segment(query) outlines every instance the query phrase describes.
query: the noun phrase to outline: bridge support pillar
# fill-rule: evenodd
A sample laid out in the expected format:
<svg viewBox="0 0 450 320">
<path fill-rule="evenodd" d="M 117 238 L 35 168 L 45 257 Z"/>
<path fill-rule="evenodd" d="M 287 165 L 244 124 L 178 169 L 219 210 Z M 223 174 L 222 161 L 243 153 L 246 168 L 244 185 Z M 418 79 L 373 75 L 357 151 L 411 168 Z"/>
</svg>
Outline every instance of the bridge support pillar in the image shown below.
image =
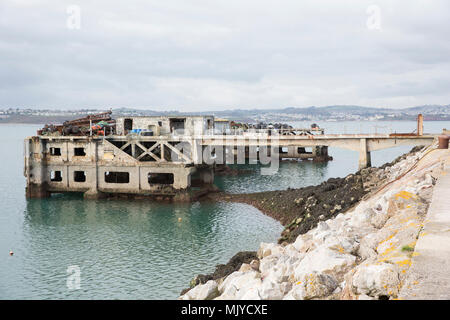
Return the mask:
<svg viewBox="0 0 450 320">
<path fill-rule="evenodd" d="M 318 162 L 322 162 L 330 160 L 330 158 L 328 155 L 328 146 L 316 146 L 312 148 L 312 151 L 313 161 Z"/>
<path fill-rule="evenodd" d="M 190 171 L 185 169 L 186 168 L 180 168 L 175 171 L 173 187 L 176 189 L 185 189 L 191 186 L 191 173 Z"/>
<path fill-rule="evenodd" d="M 367 145 L 367 141 L 364 137 L 363 139 L 360 139 L 359 162 L 359 169 L 361 169 L 372 166 L 371 165 L 371 156 L 370 151 L 368 151 Z"/>
<path fill-rule="evenodd" d="M 204 167 L 202 168 L 197 168 L 197 171 L 199 179 L 202 184 L 213 184 L 214 182 L 214 169 L 211 167 Z"/>
</svg>

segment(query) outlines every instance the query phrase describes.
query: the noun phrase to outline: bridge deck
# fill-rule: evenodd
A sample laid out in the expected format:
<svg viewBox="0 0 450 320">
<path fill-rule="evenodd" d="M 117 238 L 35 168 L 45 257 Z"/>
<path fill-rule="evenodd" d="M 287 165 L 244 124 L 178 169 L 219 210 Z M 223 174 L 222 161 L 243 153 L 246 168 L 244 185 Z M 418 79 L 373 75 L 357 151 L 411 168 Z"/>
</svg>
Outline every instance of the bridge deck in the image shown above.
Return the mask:
<svg viewBox="0 0 450 320">
<path fill-rule="evenodd" d="M 393 136 L 389 134 L 335 134 L 313 135 L 270 135 L 263 133 L 253 133 L 249 132 L 241 135 L 168 135 L 154 136 L 139 136 L 111 135 L 103 137 L 104 136 L 37 136 L 41 139 L 54 140 L 82 140 L 103 139 L 123 141 L 128 140 L 131 138 L 138 139 L 144 141 L 160 141 L 164 140 L 179 141 L 197 139 L 203 139 L 207 140 L 212 139 L 221 139 L 225 140 L 230 139 L 247 139 L 264 137 L 268 139 L 293 140 L 328 140 L 351 139 L 389 139 L 393 140 L 410 139 L 434 139 L 437 135 L 429 134 L 425 134 L 420 136 L 414 135 L 397 135 Z M 33 137 L 28 137 L 29 139 Z"/>
</svg>

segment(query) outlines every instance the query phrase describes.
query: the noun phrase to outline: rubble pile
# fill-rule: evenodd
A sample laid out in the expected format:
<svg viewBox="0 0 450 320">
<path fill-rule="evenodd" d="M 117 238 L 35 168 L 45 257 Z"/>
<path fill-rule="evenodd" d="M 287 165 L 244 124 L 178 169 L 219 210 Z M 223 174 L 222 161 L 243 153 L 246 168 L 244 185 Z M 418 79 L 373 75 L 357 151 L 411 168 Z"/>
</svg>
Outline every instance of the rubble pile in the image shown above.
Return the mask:
<svg viewBox="0 0 450 320">
<path fill-rule="evenodd" d="M 106 135 L 113 134 L 115 129 L 115 120 L 111 118 L 112 111 L 107 111 L 109 112 L 100 113 L 87 116 L 82 118 L 71 120 L 66 121 L 60 125 L 47 124 L 41 129 L 37 131 L 37 135 L 45 135 L 64 136 L 73 135 L 77 136 L 98 135 Z"/>
</svg>

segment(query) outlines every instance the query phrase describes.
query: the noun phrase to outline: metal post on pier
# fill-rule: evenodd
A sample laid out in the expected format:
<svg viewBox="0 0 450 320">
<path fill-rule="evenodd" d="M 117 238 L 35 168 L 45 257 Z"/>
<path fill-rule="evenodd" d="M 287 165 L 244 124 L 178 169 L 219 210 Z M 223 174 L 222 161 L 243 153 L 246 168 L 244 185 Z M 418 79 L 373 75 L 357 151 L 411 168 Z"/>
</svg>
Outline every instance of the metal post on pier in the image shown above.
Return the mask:
<svg viewBox="0 0 450 320">
<path fill-rule="evenodd" d="M 421 114 L 419 114 L 417 118 L 417 134 L 418 136 L 422 136 L 423 134 L 423 115 Z"/>
</svg>

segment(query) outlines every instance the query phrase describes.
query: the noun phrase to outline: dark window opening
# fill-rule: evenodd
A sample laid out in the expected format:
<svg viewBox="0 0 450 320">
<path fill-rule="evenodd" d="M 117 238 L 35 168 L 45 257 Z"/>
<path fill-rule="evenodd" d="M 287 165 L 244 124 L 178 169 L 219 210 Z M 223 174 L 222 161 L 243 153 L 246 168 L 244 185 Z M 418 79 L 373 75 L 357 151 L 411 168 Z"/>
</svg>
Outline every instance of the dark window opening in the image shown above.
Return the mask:
<svg viewBox="0 0 450 320">
<path fill-rule="evenodd" d="M 105 182 L 108 183 L 129 183 L 129 173 L 127 172 L 105 172 Z"/>
<path fill-rule="evenodd" d="M 301 154 L 306 153 L 306 151 L 304 147 L 298 147 L 297 152 L 297 153 Z"/>
<path fill-rule="evenodd" d="M 79 148 L 74 148 L 74 155 L 77 156 L 84 156 L 86 155 L 85 150 L 85 149 L 81 147 Z"/>
<path fill-rule="evenodd" d="M 86 175 L 84 171 L 74 171 L 74 181 L 77 182 L 85 182 L 86 180 Z"/>
<path fill-rule="evenodd" d="M 279 152 L 280 154 L 284 154 L 288 153 L 288 147 L 281 147 L 279 148 Z"/>
<path fill-rule="evenodd" d="M 133 120 L 131 119 L 126 118 L 128 119 L 124 119 L 124 129 L 127 130 L 132 130 L 133 128 Z"/>
<path fill-rule="evenodd" d="M 162 125 L 162 121 L 158 121 L 158 124 L 161 128 Z"/>
<path fill-rule="evenodd" d="M 174 175 L 171 173 L 149 173 L 148 176 L 148 183 L 151 184 L 173 184 L 174 182 Z"/>
<path fill-rule="evenodd" d="M 51 173 L 50 177 L 52 182 L 61 182 L 62 180 L 62 178 L 61 171 L 51 171 Z"/>
<path fill-rule="evenodd" d="M 185 128 L 185 118 L 179 118 L 181 119 L 175 118 L 171 118 L 170 121 L 170 126 L 171 132 L 175 131 L 176 130 L 180 130 Z"/>
<path fill-rule="evenodd" d="M 50 150 L 50 154 L 53 156 L 61 156 L 61 148 L 59 148 L 51 147 Z"/>
</svg>

